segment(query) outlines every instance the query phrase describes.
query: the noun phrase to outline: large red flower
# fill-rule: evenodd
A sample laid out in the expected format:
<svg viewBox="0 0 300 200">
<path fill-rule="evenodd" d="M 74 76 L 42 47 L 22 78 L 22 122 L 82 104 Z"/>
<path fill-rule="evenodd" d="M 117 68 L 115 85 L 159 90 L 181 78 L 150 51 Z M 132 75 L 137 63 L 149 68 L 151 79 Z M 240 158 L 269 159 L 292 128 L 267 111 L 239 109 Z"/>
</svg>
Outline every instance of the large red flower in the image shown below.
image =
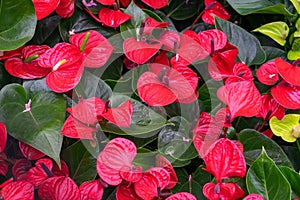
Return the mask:
<svg viewBox="0 0 300 200">
<path fill-rule="evenodd" d="M 280 120 L 284 117 L 285 111 L 286 109 L 277 103 L 277 102 L 271 95 L 265 94 L 266 95 L 262 95 L 262 104 L 261 108 L 259 112 L 259 113 L 255 116 L 260 117 L 268 121 L 269 120 L 274 116 L 275 116 Z"/>
<path fill-rule="evenodd" d="M 49 15 L 56 9 L 60 2 L 60 0 L 32 0 L 33 3 L 35 8 L 37 19 L 40 20 L 48 16 Z"/>
<path fill-rule="evenodd" d="M 297 65 L 293 65 L 285 61 L 281 58 L 276 58 L 275 60 L 275 64 L 277 68 L 279 73 L 284 80 L 292 85 L 296 86 L 300 86 L 300 79 L 298 78 L 300 75 L 300 69 Z"/>
<path fill-rule="evenodd" d="M 282 106 L 289 109 L 299 109 L 300 107 L 300 87 L 298 86 L 294 86 L 284 81 L 280 81 L 276 86 L 271 89 L 271 93 L 275 100 Z"/>
<path fill-rule="evenodd" d="M 131 18 L 131 16 L 125 13 L 124 13 L 120 10 L 114 10 L 107 8 L 102 8 L 99 13 L 99 18 L 101 23 L 106 26 L 113 27 L 115 28 L 120 26 L 122 24 Z"/>
</svg>

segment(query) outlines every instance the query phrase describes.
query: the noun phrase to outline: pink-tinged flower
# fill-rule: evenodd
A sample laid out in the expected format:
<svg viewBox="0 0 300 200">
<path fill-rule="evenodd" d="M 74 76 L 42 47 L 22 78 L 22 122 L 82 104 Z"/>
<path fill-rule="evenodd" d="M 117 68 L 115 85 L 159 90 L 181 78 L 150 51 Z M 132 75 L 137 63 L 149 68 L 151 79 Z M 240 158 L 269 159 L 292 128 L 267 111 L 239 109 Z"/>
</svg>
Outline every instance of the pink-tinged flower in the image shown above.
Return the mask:
<svg viewBox="0 0 300 200">
<path fill-rule="evenodd" d="M 15 200 L 19 199 L 26 200 L 34 200 L 34 186 L 30 183 L 26 181 L 22 180 L 17 181 L 11 182 L 10 182 L 1 189 L 0 194 L 0 199 L 11 200 Z"/>
<path fill-rule="evenodd" d="M 35 166 L 30 169 L 29 170 L 27 173 L 26 180 L 32 184 L 36 187 L 37 187 L 46 180 L 53 175 L 51 171 L 53 166 L 53 163 L 51 159 L 47 158 L 43 158 L 36 161 Z"/>
<path fill-rule="evenodd" d="M 168 0 L 158 0 L 160 1 L 156 0 L 142 0 L 142 2 L 143 2 L 149 6 L 155 9 L 159 9 L 164 7 L 168 5 Z"/>
<path fill-rule="evenodd" d="M 15 179 L 16 180 L 26 180 L 27 178 L 27 173 L 30 168 L 32 168 L 32 162 L 27 159 L 18 159 L 15 163 L 12 168 L 12 172 Z"/>
<path fill-rule="evenodd" d="M 1 153 L 0 154 L 0 175 L 6 176 L 5 175 L 7 174 L 8 170 L 9 163 L 7 161 L 7 157 L 5 153 L 3 152 Z"/>
<path fill-rule="evenodd" d="M 81 184 L 80 187 L 79 186 L 81 200 L 98 200 L 102 199 L 104 189 L 102 184 L 101 184 L 100 180 L 95 180 L 91 181 L 88 181 Z"/>
<path fill-rule="evenodd" d="M 71 200 L 80 199 L 80 192 L 78 187 L 74 181 L 69 177 L 61 176 L 57 176 L 59 177 L 52 177 L 43 182 L 38 189 L 38 195 L 40 199 L 67 200 Z"/>
<path fill-rule="evenodd" d="M 119 200 L 143 200 L 143 199 L 139 197 L 136 193 L 134 189 L 134 184 L 133 184 L 130 182 L 122 182 L 117 188 L 116 195 L 116 199 Z"/>
<path fill-rule="evenodd" d="M 37 19 L 40 20 L 48 16 L 49 15 L 56 9 L 60 2 L 60 0 L 32 0 L 33 3 L 35 8 Z"/>
<path fill-rule="evenodd" d="M 181 193 L 177 193 L 172 195 L 165 199 L 168 200 L 197 200 L 195 196 L 189 193 L 185 192 L 179 192 Z"/>
<path fill-rule="evenodd" d="M 264 200 L 264 199 L 261 195 L 257 194 L 251 194 L 247 195 L 244 199 L 243 197 L 243 200 Z"/>
<path fill-rule="evenodd" d="M 203 188 L 203 192 L 204 196 L 210 200 L 217 200 L 222 199 L 226 200 L 233 199 L 231 200 L 238 199 L 239 199 L 245 195 L 244 191 L 240 188 L 237 184 L 229 182 L 226 182 L 222 183 L 213 184 L 215 183 L 209 183 L 205 184 Z"/>
<path fill-rule="evenodd" d="M 2 60 L 6 60 L 6 59 L 14 57 L 18 57 L 21 58 L 22 56 L 22 52 L 25 47 L 26 46 L 22 46 L 14 50 L 6 51 L 2 52 L 2 54 L 0 54 L 0 61 Z"/>
<path fill-rule="evenodd" d="M 172 165 L 164 156 L 160 155 L 156 158 L 156 167 L 159 167 L 164 169 L 167 170 L 170 176 L 170 180 L 168 184 L 165 188 L 166 189 L 170 189 L 174 188 L 177 183 L 178 183 L 178 179 L 175 171 Z"/>
<path fill-rule="evenodd" d="M 21 56 L 13 57 L 9 58 L 5 61 L 4 66 L 8 73 L 12 75 L 13 76 L 24 79 L 34 79 L 43 77 L 47 75 L 50 71 L 51 70 L 41 67 L 38 63 L 38 59 L 43 53 L 47 51 L 50 47 L 43 45 L 39 46 L 35 45 L 31 45 L 24 47 L 22 51 Z"/>
<path fill-rule="evenodd" d="M 103 36 L 99 33 L 93 30 L 89 30 L 89 31 L 81 33 L 74 34 L 70 36 L 70 43 L 73 44 L 78 47 L 78 49 L 82 52 L 84 59 L 84 63 L 82 64 L 86 67 L 95 68 L 101 67 L 107 62 L 111 55 L 114 49 L 108 40 Z"/>
<path fill-rule="evenodd" d="M 278 72 L 278 70 L 275 64 L 275 60 L 271 60 L 273 61 L 269 61 L 260 66 L 256 72 L 256 75 L 259 81 L 264 84 L 267 85 L 272 85 L 276 84 L 279 79 Z"/>
<path fill-rule="evenodd" d="M 24 157 L 30 160 L 37 160 L 45 156 L 45 154 L 36 149 L 25 143 L 19 141 L 19 147 Z"/>
<path fill-rule="evenodd" d="M 113 5 L 115 2 L 115 0 L 98 0 L 96 1 L 104 5 Z"/>
<path fill-rule="evenodd" d="M 149 42 L 141 40 L 142 41 L 139 41 L 133 38 L 128 38 L 124 41 L 123 46 L 124 53 L 128 59 L 140 65 L 145 63 L 151 58 L 159 51 L 161 47 L 161 43 L 158 41 L 154 40 Z"/>
<path fill-rule="evenodd" d="M 131 18 L 133 17 L 129 15 L 125 13 L 124 13 L 120 10 L 114 10 L 107 8 L 102 8 L 99 13 L 99 17 L 98 15 L 100 21 L 103 25 L 115 28 L 120 26 L 120 25 L 124 23 Z"/>
<path fill-rule="evenodd" d="M 202 14 L 202 19 L 205 23 L 214 25 L 214 17 L 216 16 L 225 20 L 228 20 L 230 17 L 230 15 L 225 9 L 218 1 L 214 0 L 205 0 L 204 2 L 206 7 L 205 8 L 203 15 Z"/>
<path fill-rule="evenodd" d="M 263 118 L 263 119 L 268 121 L 274 116 L 275 116 L 280 120 L 284 117 L 285 111 L 286 109 L 279 104 L 277 102 L 271 95 L 265 94 L 266 95 L 262 95 L 261 100 L 262 98 L 262 105 L 260 109 L 260 110 L 256 116 L 256 117 Z"/>
<path fill-rule="evenodd" d="M 284 80 L 288 83 L 295 86 L 300 86 L 300 81 L 298 77 L 300 76 L 300 68 L 298 67 L 299 61 L 295 61 L 295 63 L 291 64 L 287 62 L 280 58 L 276 58 L 275 60 L 275 64 L 279 73 Z"/>
<path fill-rule="evenodd" d="M 60 2 L 58 6 L 55 11 L 56 11 L 56 12 L 60 17 L 64 18 L 68 18 L 72 16 L 74 12 L 75 6 L 75 1 L 73 0 L 60 0 Z"/>
<path fill-rule="evenodd" d="M 225 138 L 221 138 L 214 143 L 210 148 L 209 152 L 203 157 L 204 162 L 205 160 L 206 167 L 204 170 L 214 175 L 216 179 L 217 183 L 221 183 L 222 179 L 234 177 L 238 177 L 243 178 L 246 173 L 246 163 L 244 158 L 243 153 L 240 149 L 235 143 L 230 140 Z"/>
<path fill-rule="evenodd" d="M 6 146 L 7 138 L 7 132 L 6 127 L 1 121 L 0 123 L 0 153 L 3 152 Z"/>
<path fill-rule="evenodd" d="M 238 116 L 251 117 L 256 115 L 259 111 L 261 107 L 261 96 L 259 92 L 252 81 L 241 81 L 239 82 L 234 82 L 226 84 L 220 88 L 217 92 L 217 95 L 220 100 L 226 104 L 230 112 L 230 118 L 233 119 Z"/>
<path fill-rule="evenodd" d="M 74 88 L 79 82 L 82 75 L 84 69 L 82 64 L 83 62 L 83 57 L 77 47 L 71 44 L 65 43 L 59 43 L 52 48 L 48 50 L 43 54 L 39 57 L 38 64 L 45 68 L 51 69 L 51 71 L 46 77 L 46 83 L 49 88 L 55 92 L 61 93 L 66 92 Z"/>
<path fill-rule="evenodd" d="M 300 107 L 300 86 L 294 86 L 284 81 L 280 81 L 276 86 L 271 89 L 271 93 L 274 99 L 282 106 L 288 109 L 299 109 Z"/>
<path fill-rule="evenodd" d="M 167 66 L 152 63 L 150 66 L 150 71 L 144 73 L 139 77 L 137 85 L 138 94 L 142 100 L 151 106 L 163 106 L 168 105 L 172 103 L 176 100 L 181 103 L 189 103 L 196 99 L 195 90 L 197 86 L 198 80 L 197 74 L 187 67 L 178 65 L 171 68 Z"/>
<path fill-rule="evenodd" d="M 123 179 L 120 173 L 123 169 L 127 169 L 128 166 L 130 170 L 135 171 L 137 168 L 132 165 L 132 162 L 138 152 L 134 143 L 127 139 L 119 138 L 115 138 L 108 143 L 98 156 L 97 160 L 97 164 L 96 166 L 98 174 L 103 181 L 110 185 L 119 185 Z M 137 172 L 140 173 L 140 171 Z"/>
</svg>

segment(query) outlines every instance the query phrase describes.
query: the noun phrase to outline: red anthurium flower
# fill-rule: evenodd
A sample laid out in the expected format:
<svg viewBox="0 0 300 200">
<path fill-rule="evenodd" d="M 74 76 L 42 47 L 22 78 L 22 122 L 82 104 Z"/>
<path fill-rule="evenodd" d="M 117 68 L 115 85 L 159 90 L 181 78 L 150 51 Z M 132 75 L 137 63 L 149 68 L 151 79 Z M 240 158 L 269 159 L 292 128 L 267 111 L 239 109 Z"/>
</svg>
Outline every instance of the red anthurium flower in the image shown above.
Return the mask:
<svg viewBox="0 0 300 200">
<path fill-rule="evenodd" d="M 239 62 L 235 64 L 233 68 L 232 75 L 227 78 L 225 84 L 227 84 L 231 82 L 235 82 L 244 81 L 252 81 L 253 79 L 252 71 L 251 70 L 248 66 L 241 62 Z"/>
<path fill-rule="evenodd" d="M 211 200 L 217 200 L 221 199 L 224 200 L 239 199 L 245 195 L 244 191 L 240 188 L 237 184 L 229 182 L 225 182 L 223 183 L 218 183 L 216 184 L 212 183 L 208 183 L 204 185 L 203 189 L 203 193 L 205 197 Z"/>
<path fill-rule="evenodd" d="M 170 180 L 168 184 L 165 188 L 166 189 L 170 189 L 174 188 L 177 183 L 178 183 L 178 179 L 175 171 L 172 165 L 164 156 L 160 155 L 156 158 L 156 167 L 159 167 L 164 169 L 167 170 L 170 176 Z"/>
<path fill-rule="evenodd" d="M 217 92 L 218 98 L 226 104 L 231 114 L 230 118 L 232 119 L 238 116 L 242 116 L 249 117 L 255 116 L 259 111 L 261 106 L 261 97 L 259 92 L 252 81 L 242 81 L 238 82 L 235 82 L 227 84 L 226 84 L 220 88 Z"/>
<path fill-rule="evenodd" d="M 79 48 L 83 55 L 85 60 L 83 65 L 86 67 L 95 68 L 101 67 L 102 66 L 107 62 L 111 55 L 114 49 L 107 39 L 99 33 L 93 30 L 89 30 L 89 31 L 81 33 L 74 34 L 70 36 L 70 43 L 73 44 Z"/>
<path fill-rule="evenodd" d="M 153 43 L 141 40 L 142 41 L 137 41 L 136 39 L 132 38 L 128 38 L 124 41 L 123 46 L 124 53 L 128 59 L 140 65 L 145 63 L 157 53 L 161 47 L 161 43 L 157 41 L 153 41 Z"/>
<path fill-rule="evenodd" d="M 258 70 L 256 71 L 256 75 L 259 81 L 264 84 L 269 85 L 273 85 L 279 80 L 278 71 L 278 70 L 275 64 L 275 60 L 271 60 L 273 61 L 269 61 L 260 66 Z"/>
<path fill-rule="evenodd" d="M 161 51 L 160 53 L 155 56 L 152 63 L 156 63 L 168 66 L 170 65 L 169 60 L 166 54 L 168 52 L 166 51 Z"/>
<path fill-rule="evenodd" d="M 4 64 L 6 70 L 12 75 L 19 78 L 26 79 L 31 79 L 40 78 L 46 76 L 50 71 L 50 69 L 47 69 L 39 66 L 38 61 L 38 57 L 51 48 L 49 46 L 43 45 L 39 46 L 35 45 L 30 45 L 23 48 L 21 57 L 13 57 L 6 60 Z"/>
<path fill-rule="evenodd" d="M 291 85 L 288 83 L 284 81 L 281 81 L 281 82 L 271 89 L 271 93 L 274 99 L 282 106 L 289 109 L 299 109 L 300 107 L 300 87 Z"/>
<path fill-rule="evenodd" d="M 134 183 L 134 189 L 137 195 L 143 199 L 146 200 L 151 200 L 154 198 L 159 196 L 159 192 L 165 188 L 168 184 L 170 180 L 170 176 L 167 170 L 158 167 L 154 167 L 144 172 L 143 176 L 138 182 Z"/>
<path fill-rule="evenodd" d="M 174 68 L 172 68 L 158 64 L 150 64 L 150 71 L 144 73 L 140 76 L 137 84 L 137 88 L 140 98 L 150 106 L 164 106 L 173 103 L 176 99 L 181 103 L 186 103 L 186 99 L 189 99 L 193 100 L 195 95 L 195 88 L 197 84 L 198 80 L 197 74 L 187 67 L 178 65 Z"/>
<path fill-rule="evenodd" d="M 105 103 L 102 99 L 95 97 L 91 98 L 82 100 L 83 99 L 79 100 L 78 104 L 72 107 L 73 108 L 68 108 L 67 111 L 71 114 L 66 120 L 62 129 L 62 134 L 68 137 L 76 138 L 93 139 L 93 135 L 96 131 L 96 127 L 95 127 L 98 121 L 98 116 L 102 115 L 105 111 Z"/>
<path fill-rule="evenodd" d="M 247 195 L 244 199 L 243 197 L 243 200 L 264 200 L 264 199 L 261 195 L 257 194 L 251 194 Z"/>
<path fill-rule="evenodd" d="M 26 180 L 28 170 L 32 167 L 32 166 L 31 162 L 27 159 L 18 159 L 15 163 L 13 167 L 12 168 L 12 172 L 15 179 L 16 180 Z"/>
<path fill-rule="evenodd" d="M 61 160 L 60 159 L 61 167 L 59 167 L 55 162 L 52 168 L 52 171 L 53 175 L 58 176 L 69 176 L 70 172 L 69 173 L 69 169 L 65 161 Z"/>
<path fill-rule="evenodd" d="M 108 143 L 103 150 L 99 155 L 97 159 L 97 166 L 96 166 L 98 174 L 103 181 L 110 185 L 119 185 L 122 181 L 122 177 L 120 173 L 120 171 L 126 167 L 131 167 L 132 170 L 136 170 L 137 168 L 132 166 L 132 162 L 135 157 L 137 153 L 137 151 L 136 147 L 134 143 L 127 139 L 119 138 L 115 138 Z"/>
<path fill-rule="evenodd" d="M 60 2 L 58 6 L 55 11 L 56 11 L 56 12 L 59 16 L 63 18 L 67 18 L 71 17 L 74 12 L 75 6 L 75 1 L 73 0 L 60 0 Z"/>
<path fill-rule="evenodd" d="M 8 170 L 9 163 L 7 161 L 7 157 L 5 153 L 3 152 L 1 153 L 0 154 L 0 175 L 6 176 L 5 175 L 7 174 Z"/>
<path fill-rule="evenodd" d="M 79 186 L 81 200 L 97 200 L 102 199 L 104 189 L 100 181 L 101 180 L 94 180 L 92 181 L 88 181 L 81 184 L 80 187 Z"/>
<path fill-rule="evenodd" d="M 204 12 L 202 16 L 202 19 L 205 23 L 214 25 L 214 16 L 216 16 L 225 20 L 228 20 L 230 17 L 229 13 L 225 10 L 225 9 L 218 1 L 214 0 L 205 0 L 204 2 L 206 7 L 205 8 Z"/>
<path fill-rule="evenodd" d="M 1 122 L 0 123 L 0 153 L 3 152 L 6 146 L 7 136 L 6 126 Z"/>
<path fill-rule="evenodd" d="M 26 181 L 22 180 L 17 181 L 11 182 L 10 183 L 4 186 L 0 192 L 0 199 L 11 200 L 21 199 L 24 200 L 34 200 L 34 186 L 30 183 Z"/>
<path fill-rule="evenodd" d="M 142 200 L 136 193 L 134 189 L 134 185 L 132 183 L 128 182 L 122 182 L 117 188 L 116 195 L 116 199 L 119 200 Z"/>
<path fill-rule="evenodd" d="M 165 199 L 167 200 L 197 200 L 195 196 L 189 193 L 185 192 L 179 192 L 181 193 L 177 193 L 168 197 L 168 198 Z"/>
<path fill-rule="evenodd" d="M 107 108 L 107 110 L 105 114 L 104 112 L 101 116 L 110 122 L 120 127 L 122 127 L 126 128 L 130 127 L 131 120 L 133 109 L 132 101 L 128 100 L 118 107 L 114 108 Z"/>
<path fill-rule="evenodd" d="M 295 61 L 295 63 L 291 64 L 285 61 L 281 58 L 276 58 L 275 60 L 275 64 L 277 68 L 279 73 L 284 80 L 292 85 L 296 86 L 300 86 L 300 81 L 298 77 L 300 76 L 300 68 L 298 67 L 299 61 Z"/>
<path fill-rule="evenodd" d="M 120 169 L 120 174 L 122 178 L 123 179 L 128 182 L 133 182 L 131 183 L 139 181 L 142 177 L 143 173 L 142 175 L 142 168 L 141 166 L 137 166 L 131 165 L 133 166 L 125 166 Z"/>
<path fill-rule="evenodd" d="M 274 116 L 276 116 L 279 120 L 283 118 L 285 113 L 285 108 L 278 104 L 277 102 L 271 95 L 265 94 L 266 95 L 262 95 L 261 100 L 262 98 L 262 104 L 261 108 L 259 112 L 256 116 L 264 119 L 268 121 Z"/>
<path fill-rule="evenodd" d="M 130 3 L 132 1 L 128 0 L 120 0 L 120 2 L 123 7 L 127 7 Z"/>
<path fill-rule="evenodd" d="M 124 13 L 120 10 L 114 10 L 107 8 L 102 8 L 99 13 L 99 18 L 103 25 L 116 28 L 117 27 L 118 27 L 125 22 L 131 18 L 133 16 L 127 15 L 129 14 Z"/>
<path fill-rule="evenodd" d="M 48 50 L 43 54 L 39 57 L 38 64 L 43 67 L 51 69 L 51 71 L 46 77 L 46 83 L 49 88 L 55 92 L 61 93 L 66 92 L 74 88 L 79 82 L 84 69 L 82 65 L 83 58 L 80 52 L 76 46 L 66 43 L 59 43 L 52 48 Z"/>
<path fill-rule="evenodd" d="M 30 160 L 37 160 L 45 156 L 45 154 L 36 149 L 32 147 L 31 146 L 19 141 L 19 147 L 21 151 L 25 158 L 26 158 Z"/>
<path fill-rule="evenodd" d="M 222 49 L 226 46 L 227 42 L 227 37 L 225 33 L 217 29 L 209 29 L 211 30 L 206 30 L 198 33 L 198 38 L 199 36 L 200 43 L 204 49 L 212 55 L 214 54 L 214 52 Z"/>
<path fill-rule="evenodd" d="M 167 51 L 172 51 L 176 52 L 179 47 L 180 41 L 180 37 L 181 37 L 179 33 L 174 31 L 166 31 L 168 32 L 164 32 L 160 38 L 159 37 L 159 41 L 163 44 L 162 50 L 163 49 Z"/>
<path fill-rule="evenodd" d="M 205 170 L 215 176 L 217 183 L 221 183 L 221 180 L 225 178 L 234 177 L 239 177 L 243 178 L 245 176 L 246 172 L 246 163 L 243 154 L 244 153 L 240 151 L 240 149 L 235 143 L 230 140 L 225 138 L 221 138 L 212 145 L 209 152 L 203 158 L 206 164 L 206 166 Z"/>
<path fill-rule="evenodd" d="M 36 187 L 38 187 L 40 184 L 51 176 L 53 176 L 52 172 L 51 172 L 53 165 L 53 163 L 51 159 L 47 158 L 44 158 L 37 161 L 36 160 L 35 167 L 30 168 L 29 170 L 26 177 L 26 180 L 31 183 Z"/>
<path fill-rule="evenodd" d="M 80 192 L 78 187 L 74 181 L 69 177 L 61 176 L 57 177 L 51 177 L 41 184 L 38 190 L 38 197 L 39 195 L 40 199 L 66 200 L 71 200 L 80 199 Z"/>
<path fill-rule="evenodd" d="M 25 47 L 26 46 L 22 46 L 14 50 L 9 51 L 5 51 L 1 52 L 4 54 L 0 54 L 0 60 L 5 60 L 9 58 L 16 57 L 22 57 L 22 51 Z"/>
<path fill-rule="evenodd" d="M 143 2 L 149 6 L 155 9 L 159 9 L 164 7 L 168 5 L 168 0 L 158 0 L 160 1 L 156 0 L 142 0 L 142 2 Z"/>
<path fill-rule="evenodd" d="M 264 131 L 261 133 L 270 138 L 274 137 L 273 136 L 273 133 L 271 129 L 268 129 Z"/>
<path fill-rule="evenodd" d="M 104 5 L 113 5 L 115 2 L 115 0 L 98 0 L 96 1 Z"/>
<path fill-rule="evenodd" d="M 147 34 L 151 36 L 152 32 L 155 28 L 164 28 L 168 26 L 170 24 L 167 22 L 159 22 L 155 20 L 155 19 L 151 17 L 148 17 L 144 19 L 142 27 L 143 26 L 144 26 L 143 29 L 143 33 L 144 35 Z"/>
<path fill-rule="evenodd" d="M 36 15 L 38 20 L 40 20 L 48 16 L 49 15 L 56 9 L 60 2 L 60 0 L 32 0 L 33 3 L 36 11 Z"/>
</svg>

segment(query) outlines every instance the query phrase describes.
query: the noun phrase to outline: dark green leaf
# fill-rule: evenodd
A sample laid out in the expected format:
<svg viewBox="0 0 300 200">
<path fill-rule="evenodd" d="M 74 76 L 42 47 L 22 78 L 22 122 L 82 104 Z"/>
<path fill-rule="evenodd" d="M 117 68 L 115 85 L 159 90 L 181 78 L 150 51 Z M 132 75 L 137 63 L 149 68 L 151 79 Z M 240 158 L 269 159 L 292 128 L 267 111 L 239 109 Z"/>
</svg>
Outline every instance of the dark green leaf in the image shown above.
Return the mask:
<svg viewBox="0 0 300 200">
<path fill-rule="evenodd" d="M 267 154 L 264 149 L 263 149 L 261 154 L 256 161 L 253 162 L 248 171 L 246 177 L 246 182 L 249 193 L 254 193 L 262 195 L 266 200 L 274 200 L 291 199 L 291 187 L 289 183 L 271 158 Z"/>
<path fill-rule="evenodd" d="M 238 13 L 242 15 L 246 15 L 255 13 L 266 14 L 281 14 L 289 16 L 293 15 L 285 8 L 285 4 L 281 3 L 283 2 L 279 0 L 228 0 L 228 2 Z"/>
<path fill-rule="evenodd" d="M 266 136 L 254 130 L 248 129 L 244 129 L 246 130 L 241 131 L 238 137 L 239 141 L 243 144 L 244 148 L 244 154 L 247 164 L 250 165 L 256 160 L 261 152 L 261 148 L 264 147 L 269 156 L 272 158 L 277 165 L 282 166 L 292 167 L 292 165 L 288 158 L 279 145 L 275 142 Z"/>
<path fill-rule="evenodd" d="M 230 42 L 238 48 L 239 52 L 238 56 L 240 60 L 247 64 L 248 65 L 258 64 L 262 64 L 265 60 L 266 59 L 266 55 L 257 38 L 252 35 L 242 28 L 230 22 L 216 17 L 215 20 L 216 28 L 223 31 L 227 36 L 229 42 Z"/>
<path fill-rule="evenodd" d="M 300 196 L 300 177 L 299 173 L 296 172 L 292 169 L 288 167 L 281 167 L 279 168 L 280 170 L 286 178 L 290 184 L 292 189 L 292 190 L 297 197 L 299 198 Z"/>
<path fill-rule="evenodd" d="M 37 21 L 33 4 L 31 0 L 20 0 L 16 1 L 10 0 L 0 0 L 0 51 L 4 51 L 11 50 L 15 49 L 23 45 L 32 38 L 34 34 Z"/>
<path fill-rule="evenodd" d="M 66 107 L 64 99 L 62 95 L 51 92 L 33 92 L 28 94 L 22 86 L 17 84 L 10 84 L 1 89 L 0 96 L 0 121 L 2 121 L 6 124 L 9 134 L 15 138 L 28 144 L 41 151 L 53 159 L 58 163 L 60 162 L 59 155 L 63 137 L 60 132 L 65 119 L 65 109 Z M 27 112 L 23 112 L 25 109 L 25 105 L 31 100 L 31 110 Z"/>
<path fill-rule="evenodd" d="M 179 20 L 184 20 L 190 18 L 196 14 L 198 13 L 200 6 L 201 1 L 197 0 L 181 1 L 172 0 L 168 7 L 164 8 L 164 10 L 167 14 L 167 17 L 171 17 L 172 19 Z"/>
<path fill-rule="evenodd" d="M 0 89 L 6 85 L 7 84 L 12 82 L 12 78 L 7 72 L 4 67 L 3 63 L 0 62 Z"/>
<path fill-rule="evenodd" d="M 270 46 L 263 46 L 263 48 L 265 52 L 267 57 L 266 59 L 267 61 L 270 60 L 274 59 L 278 57 L 285 57 L 286 55 L 285 51 L 282 50 L 278 48 Z"/>
<path fill-rule="evenodd" d="M 81 141 L 78 141 L 62 151 L 62 159 L 66 162 L 69 167 L 70 171 L 70 177 L 79 185 L 83 182 L 90 180 L 93 180 L 96 176 L 97 175 L 96 168 L 96 159 L 87 151 L 85 147 Z"/>
</svg>

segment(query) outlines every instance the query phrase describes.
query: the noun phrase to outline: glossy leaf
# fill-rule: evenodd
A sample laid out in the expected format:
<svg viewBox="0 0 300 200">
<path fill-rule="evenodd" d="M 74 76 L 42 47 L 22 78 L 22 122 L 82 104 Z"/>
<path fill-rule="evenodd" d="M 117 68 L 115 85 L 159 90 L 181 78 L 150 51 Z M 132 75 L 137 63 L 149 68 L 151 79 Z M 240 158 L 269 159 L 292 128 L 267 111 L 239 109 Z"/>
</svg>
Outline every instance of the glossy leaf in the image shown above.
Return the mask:
<svg viewBox="0 0 300 200">
<path fill-rule="evenodd" d="M 184 20 L 189 18 L 195 15 L 199 9 L 200 3 L 200 1 L 194 0 L 189 0 L 188 2 L 184 1 L 177 1 L 171 0 L 173 1 L 168 1 L 170 2 L 168 7 L 164 8 L 164 10 L 167 14 L 167 17 L 171 17 L 172 19 L 179 20 Z"/>
<path fill-rule="evenodd" d="M 0 47 L 0 51 L 6 51 L 15 49 L 23 45 L 33 37 L 37 21 L 36 19 L 35 10 L 32 1 L 28 0 L 21 0 L 16 2 L 8 0 L 1 0 L 0 3 L 1 4 L 0 11 L 0 18 L 2 19 L 0 23 L 0 41 L 1 45 Z"/>
<path fill-rule="evenodd" d="M 281 105 L 286 108 L 295 110 L 300 108 L 300 87 L 291 85 L 284 81 L 280 81 L 276 86 L 271 89 L 271 93 L 275 100 Z"/>
<path fill-rule="evenodd" d="M 283 137 L 282 138 L 282 139 L 288 142 L 295 142 L 300 135 L 300 131 L 298 130 L 300 126 L 299 122 L 300 118 L 300 115 L 294 114 L 287 114 L 289 115 L 285 115 L 282 120 L 278 120 L 276 116 L 272 117 L 270 121 L 270 126 L 273 133 L 277 136 Z"/>
<path fill-rule="evenodd" d="M 3 152 L 6 146 L 7 137 L 7 133 L 5 123 L 4 125 L 1 121 L 0 124 L 0 153 Z"/>
<path fill-rule="evenodd" d="M 244 0 L 228 0 L 228 2 L 238 13 L 242 15 L 246 15 L 255 13 L 268 14 L 283 14 L 289 16 L 293 15 L 285 8 L 285 4 L 284 4 L 280 1 L 259 0 L 250 0 L 252 1 Z"/>
<path fill-rule="evenodd" d="M 259 194 L 265 198 L 263 199 L 291 199 L 291 187 L 289 183 L 271 158 L 267 154 L 265 150 L 263 149 L 260 156 L 253 163 L 250 167 L 247 173 L 246 180 L 247 188 L 250 193 L 254 193 Z M 284 191 L 286 192 L 279 192 Z"/>
<path fill-rule="evenodd" d="M 273 22 L 261 26 L 252 31 L 255 32 L 259 32 L 266 35 L 270 37 L 282 46 L 284 46 L 286 42 L 286 39 L 289 33 L 289 29 L 288 25 L 284 22 Z"/>
<path fill-rule="evenodd" d="M 10 84 L 3 88 L 0 93 L 0 119 L 6 124 L 8 133 L 17 139 L 26 143 L 39 150 L 55 160 L 55 161 L 59 163 L 59 155 L 62 142 L 62 136 L 60 132 L 65 116 L 65 102 L 62 95 L 51 93 L 53 92 L 48 92 L 38 93 L 40 92 L 33 93 L 29 96 L 21 85 L 15 84 Z M 29 109 L 26 109 L 25 104 L 29 105 Z"/>
<path fill-rule="evenodd" d="M 300 196 L 300 177 L 299 173 L 298 173 L 294 170 L 288 167 L 284 167 L 284 166 L 279 168 L 281 172 L 286 178 L 290 184 L 293 192 L 299 199 Z"/>
<path fill-rule="evenodd" d="M 298 13 L 300 13 L 300 5 L 298 1 L 296 0 L 290 0 L 294 6 Z"/>
<path fill-rule="evenodd" d="M 239 133 L 238 140 L 243 144 L 244 148 L 244 154 L 247 164 L 250 165 L 258 158 L 261 151 L 261 148 L 264 147 L 270 158 L 279 166 L 283 166 L 292 167 L 292 165 L 289 159 L 285 153 L 282 149 L 277 143 L 261 133 L 254 130 L 249 129 L 245 129 Z"/>
<path fill-rule="evenodd" d="M 223 20 L 219 18 L 216 18 L 215 21 L 216 24 L 216 28 L 222 31 L 227 35 L 228 41 L 234 45 L 239 49 L 239 53 L 238 55 L 239 59 L 249 66 L 253 64 L 260 64 L 264 62 L 266 58 L 266 55 L 257 38 L 256 38 L 252 35 L 242 28 L 228 21 Z"/>
</svg>

